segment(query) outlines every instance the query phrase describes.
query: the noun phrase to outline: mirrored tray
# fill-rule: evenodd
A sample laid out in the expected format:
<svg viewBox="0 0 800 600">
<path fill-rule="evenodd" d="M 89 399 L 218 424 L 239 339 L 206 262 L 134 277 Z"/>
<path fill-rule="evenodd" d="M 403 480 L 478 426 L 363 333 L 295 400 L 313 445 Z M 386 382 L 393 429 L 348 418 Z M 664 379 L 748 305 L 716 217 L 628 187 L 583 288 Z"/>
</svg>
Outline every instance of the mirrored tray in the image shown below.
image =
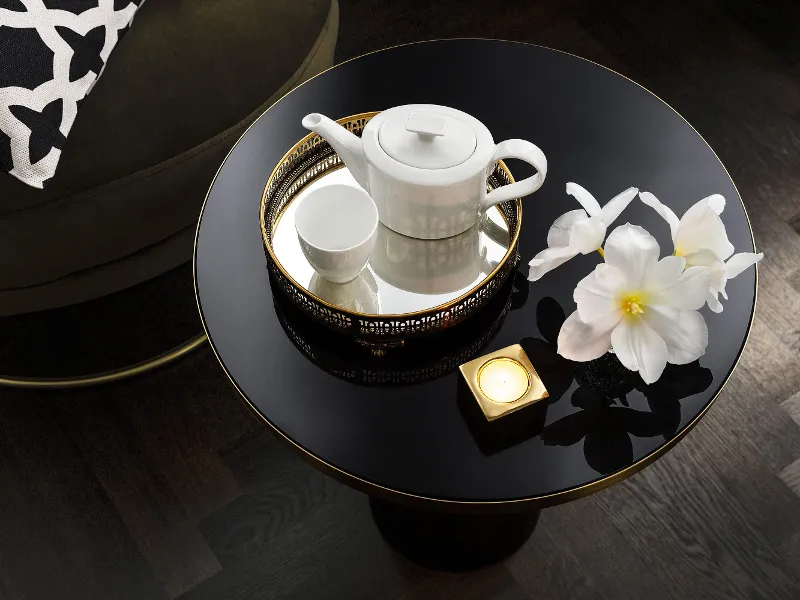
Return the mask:
<svg viewBox="0 0 800 600">
<path fill-rule="evenodd" d="M 390 359 L 365 348 L 350 337 L 318 326 L 308 318 L 283 294 L 275 294 L 273 300 L 279 323 L 295 347 L 309 360 L 323 370 L 341 379 L 363 386 L 399 386 L 415 384 L 439 378 L 457 369 L 459 365 L 477 356 L 498 333 L 508 313 L 525 305 L 528 292 L 528 282 L 522 274 L 516 271 L 481 311 L 437 336 L 434 341 L 427 338 L 416 346 L 411 339 L 406 347 L 393 352 Z"/>
<path fill-rule="evenodd" d="M 294 224 L 296 201 L 317 187 L 333 184 L 358 185 L 332 148 L 316 134 L 309 134 L 287 152 L 269 178 L 261 203 L 261 223 L 268 265 L 277 287 L 290 298 L 301 311 L 333 328 L 366 341 L 397 344 L 409 336 L 437 332 L 461 322 L 484 306 L 502 285 L 519 260 L 517 243 L 521 221 L 521 203 L 519 199 L 503 203 L 487 211 L 473 228 L 459 235 L 440 240 L 423 240 L 405 237 L 380 224 L 376 246 L 368 265 L 359 277 L 346 284 L 334 284 L 319 276 L 310 265 L 301 251 Z M 488 182 L 488 190 L 514 181 L 506 165 L 499 160 Z M 337 121 L 358 135 L 374 113 L 365 113 Z"/>
</svg>

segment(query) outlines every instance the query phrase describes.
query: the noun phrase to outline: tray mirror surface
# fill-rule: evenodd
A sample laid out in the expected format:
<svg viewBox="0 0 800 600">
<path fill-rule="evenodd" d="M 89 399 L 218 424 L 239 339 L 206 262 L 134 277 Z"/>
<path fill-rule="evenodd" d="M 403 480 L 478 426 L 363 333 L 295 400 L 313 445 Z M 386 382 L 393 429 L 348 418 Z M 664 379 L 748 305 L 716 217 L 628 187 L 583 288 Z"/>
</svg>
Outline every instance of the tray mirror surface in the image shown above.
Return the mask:
<svg viewBox="0 0 800 600">
<path fill-rule="evenodd" d="M 480 217 L 477 224 L 463 234 L 440 240 L 425 240 L 410 238 L 397 233 L 380 224 L 375 249 L 366 268 L 356 279 L 345 284 L 331 283 L 317 274 L 302 252 L 295 228 L 295 211 L 299 200 L 318 187 L 334 184 L 359 186 L 345 166 L 327 173 L 300 191 L 286 207 L 275 225 L 272 243 L 275 256 L 285 270 L 300 286 L 324 302 L 355 313 L 370 315 L 396 315 L 428 310 L 450 302 L 471 291 L 487 279 L 507 254 L 511 240 L 508 224 L 500 211 L 494 206 Z"/>
</svg>

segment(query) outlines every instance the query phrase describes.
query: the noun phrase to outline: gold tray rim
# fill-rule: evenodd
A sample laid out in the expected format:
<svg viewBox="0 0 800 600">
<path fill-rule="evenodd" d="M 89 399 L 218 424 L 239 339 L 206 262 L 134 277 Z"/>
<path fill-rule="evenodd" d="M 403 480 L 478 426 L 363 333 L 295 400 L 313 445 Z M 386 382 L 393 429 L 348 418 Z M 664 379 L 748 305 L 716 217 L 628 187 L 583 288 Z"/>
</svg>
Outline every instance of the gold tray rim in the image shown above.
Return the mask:
<svg viewBox="0 0 800 600">
<path fill-rule="evenodd" d="M 514 199 L 517 212 L 517 227 L 510 237 L 508 249 L 496 266 L 481 282 L 457 297 L 444 303 L 425 309 L 404 313 L 379 314 L 355 312 L 330 303 L 314 294 L 295 280 L 285 269 L 276 256 L 268 239 L 266 219 L 267 193 L 275 178 L 276 173 L 284 163 L 299 147 L 320 136 L 312 131 L 293 145 L 281 158 L 273 169 L 264 186 L 259 207 L 259 217 L 263 244 L 267 251 L 271 260 L 290 284 L 322 305 L 341 313 L 357 317 L 380 320 L 400 319 L 439 312 L 457 304 L 489 283 L 505 265 L 514 253 L 517 246 L 522 225 L 522 198 Z M 361 119 L 371 119 L 383 111 L 369 111 L 344 117 L 334 120 L 340 125 Z M 503 160 L 497 160 L 497 166 L 505 172 L 511 183 L 515 182 L 512 174 Z M 278 223 L 290 201 L 281 210 L 274 222 Z M 304 187 L 320 178 L 316 177 L 307 182 Z M 343 164 L 332 170 L 342 169 Z"/>
</svg>

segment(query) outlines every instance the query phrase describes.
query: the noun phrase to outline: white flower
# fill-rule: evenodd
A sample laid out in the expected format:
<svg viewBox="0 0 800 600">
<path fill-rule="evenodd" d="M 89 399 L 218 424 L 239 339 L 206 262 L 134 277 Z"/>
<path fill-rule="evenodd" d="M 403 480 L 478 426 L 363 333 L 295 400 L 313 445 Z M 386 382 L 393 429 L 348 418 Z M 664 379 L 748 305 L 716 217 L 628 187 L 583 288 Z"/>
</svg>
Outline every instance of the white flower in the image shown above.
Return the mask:
<svg viewBox="0 0 800 600">
<path fill-rule="evenodd" d="M 715 194 L 701 200 L 687 210 L 680 220 L 670 208 L 664 205 L 650 192 L 641 192 L 639 196 L 643 203 L 651 207 L 666 220 L 669 225 L 674 246 L 674 254 L 685 258 L 687 266 L 704 266 L 709 268 L 711 276 L 709 289 L 706 300 L 710 309 L 718 313 L 724 309 L 718 298 L 720 293 L 727 301 L 726 286 L 727 280 L 733 278 L 763 258 L 763 253 L 741 253 L 731 256 L 735 249 L 728 239 L 725 227 L 719 215 L 724 211 L 725 201 L 723 196 Z"/>
<path fill-rule="evenodd" d="M 668 256 L 659 260 L 660 247 L 654 237 L 640 227 L 627 224 L 614 229 L 605 244 L 605 261 L 579 283 L 573 295 L 578 309 L 563 323 L 558 340 L 558 353 L 568 359 L 582 362 L 597 359 L 612 348 L 624 367 L 638 372 L 646 383 L 652 383 L 659 379 L 667 363 L 688 364 L 705 353 L 708 340 L 708 330 L 703 316 L 697 310 L 705 304 L 710 275 L 706 267 L 687 267 L 684 257 Z"/>
<path fill-rule="evenodd" d="M 529 281 L 537 281 L 545 274 L 580 253 L 588 254 L 600 248 L 605 238 L 607 228 L 628 205 L 638 192 L 637 188 L 630 188 L 610 200 L 602 209 L 596 199 L 586 190 L 578 184 L 570 182 L 566 184 L 566 193 L 575 197 L 584 208 L 568 212 L 557 218 L 549 230 L 547 238 L 548 248 L 538 253 L 529 263 L 530 268 Z"/>
</svg>

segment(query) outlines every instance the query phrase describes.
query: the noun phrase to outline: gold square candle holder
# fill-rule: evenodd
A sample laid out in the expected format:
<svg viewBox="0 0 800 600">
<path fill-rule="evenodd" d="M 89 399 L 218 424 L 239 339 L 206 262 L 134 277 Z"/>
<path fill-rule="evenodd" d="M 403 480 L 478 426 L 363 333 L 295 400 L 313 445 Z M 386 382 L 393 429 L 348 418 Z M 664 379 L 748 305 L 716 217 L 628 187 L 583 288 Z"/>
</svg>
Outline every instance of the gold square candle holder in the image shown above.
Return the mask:
<svg viewBox="0 0 800 600">
<path fill-rule="evenodd" d="M 518 343 L 469 361 L 459 366 L 460 372 L 477 402 L 483 414 L 488 421 L 493 421 L 547 398 L 548 392 L 522 347 Z"/>
</svg>

